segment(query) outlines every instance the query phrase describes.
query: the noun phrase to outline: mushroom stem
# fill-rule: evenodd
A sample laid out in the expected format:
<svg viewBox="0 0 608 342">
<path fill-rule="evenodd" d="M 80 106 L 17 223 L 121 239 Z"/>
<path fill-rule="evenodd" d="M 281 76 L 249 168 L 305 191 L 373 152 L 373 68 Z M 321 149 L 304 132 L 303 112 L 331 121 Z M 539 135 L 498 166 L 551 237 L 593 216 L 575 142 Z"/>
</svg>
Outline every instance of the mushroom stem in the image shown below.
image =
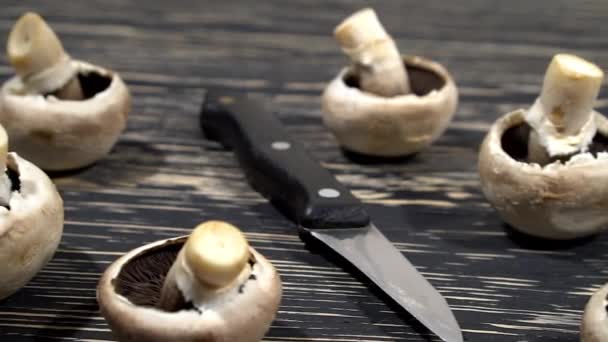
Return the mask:
<svg viewBox="0 0 608 342">
<path fill-rule="evenodd" d="M 530 132 L 528 142 L 528 150 L 527 159 L 529 162 L 533 162 L 542 165 L 540 166 L 550 164 L 553 160 L 549 155 L 546 148 L 540 143 L 540 138 L 537 132 L 533 128 Z"/>
<path fill-rule="evenodd" d="M 541 93 L 525 116 L 525 120 L 532 128 L 528 146 L 528 160 L 542 165 L 573 154 L 586 151 L 596 131 L 593 104 L 598 95 L 603 78 L 603 72 L 599 67 L 577 56 L 566 54 L 557 54 L 553 58 L 546 72 Z"/>
<path fill-rule="evenodd" d="M 355 71 L 359 77 L 361 89 L 374 94 L 388 97 L 410 93 L 410 87 L 407 72 L 395 43 L 385 30 L 373 9 L 366 8 L 351 15 L 335 28 L 334 35 L 344 51 L 352 60 Z"/>
<path fill-rule="evenodd" d="M 61 87 L 60 89 L 53 93 L 53 95 L 60 99 L 71 100 L 80 100 L 84 99 L 84 95 L 82 89 L 81 84 L 77 76 L 76 76 L 69 80 L 65 86 Z"/>
<path fill-rule="evenodd" d="M 178 311 L 185 306 L 186 301 L 181 291 L 179 290 L 176 279 L 176 273 L 178 268 L 183 266 L 183 253 L 180 251 L 174 263 L 165 277 L 159 301 L 157 307 L 162 310 L 169 312 Z"/>
<path fill-rule="evenodd" d="M 38 14 L 28 12 L 18 19 L 10 32 L 7 44 L 7 57 L 24 84 L 27 91 L 41 94 L 54 93 L 58 98 L 73 100 L 79 100 L 84 98 L 80 83 L 71 64 L 71 60 L 69 56 L 64 50 L 60 40 L 55 33 Z"/>
<path fill-rule="evenodd" d="M 219 221 L 208 221 L 197 226 L 186 242 L 165 278 L 159 302 L 157 306 L 161 309 L 167 311 L 176 311 L 183 307 L 184 303 L 192 299 L 184 296 L 182 289 L 186 287 L 202 290 L 197 292 L 213 291 L 224 287 L 236 280 L 246 266 L 250 255 L 248 242 L 239 229 L 225 222 Z"/>
</svg>

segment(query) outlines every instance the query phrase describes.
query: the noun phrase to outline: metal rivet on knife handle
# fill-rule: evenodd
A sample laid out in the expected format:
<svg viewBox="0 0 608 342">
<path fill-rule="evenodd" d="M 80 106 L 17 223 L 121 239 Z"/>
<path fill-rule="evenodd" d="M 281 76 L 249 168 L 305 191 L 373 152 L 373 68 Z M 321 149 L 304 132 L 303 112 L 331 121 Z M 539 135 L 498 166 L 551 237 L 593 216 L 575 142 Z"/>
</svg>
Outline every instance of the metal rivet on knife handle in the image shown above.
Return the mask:
<svg viewBox="0 0 608 342">
<path fill-rule="evenodd" d="M 278 150 L 288 150 L 291 146 L 292 145 L 288 142 L 284 141 L 276 141 L 271 144 L 271 145 L 273 149 Z"/>
<path fill-rule="evenodd" d="M 336 198 L 340 196 L 340 192 L 335 189 L 329 188 L 323 188 L 318 191 L 319 196 L 326 198 Z"/>
</svg>

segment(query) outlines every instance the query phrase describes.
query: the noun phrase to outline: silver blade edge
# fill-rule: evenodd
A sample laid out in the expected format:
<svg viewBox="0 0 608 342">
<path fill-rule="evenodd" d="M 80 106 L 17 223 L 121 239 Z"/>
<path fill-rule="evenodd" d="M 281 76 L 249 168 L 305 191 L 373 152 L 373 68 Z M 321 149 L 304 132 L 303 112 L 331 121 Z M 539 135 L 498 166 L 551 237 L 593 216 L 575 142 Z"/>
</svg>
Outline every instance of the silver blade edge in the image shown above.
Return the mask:
<svg viewBox="0 0 608 342">
<path fill-rule="evenodd" d="M 313 236 L 344 257 L 384 291 L 388 295 L 405 309 L 421 323 L 446 342 L 463 342 L 461 330 L 449 306 L 444 298 L 371 222 L 367 227 L 357 228 L 323 229 L 309 230 Z"/>
</svg>

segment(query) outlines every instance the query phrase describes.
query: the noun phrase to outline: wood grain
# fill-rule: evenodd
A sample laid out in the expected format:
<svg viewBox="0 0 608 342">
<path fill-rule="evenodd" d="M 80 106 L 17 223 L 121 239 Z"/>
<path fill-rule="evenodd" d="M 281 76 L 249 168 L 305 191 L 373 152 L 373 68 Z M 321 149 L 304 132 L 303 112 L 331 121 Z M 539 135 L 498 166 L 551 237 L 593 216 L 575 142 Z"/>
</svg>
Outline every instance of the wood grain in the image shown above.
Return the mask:
<svg viewBox="0 0 608 342">
<path fill-rule="evenodd" d="M 504 113 L 531 104 L 540 89 L 543 73 L 554 52 L 574 52 L 608 69 L 607 2 L 558 0 L 549 2 L 481 0 L 373 1 L 231 1 L 205 2 L 177 0 L 163 2 L 98 0 L 75 2 L 4 1 L 0 15 L 0 37 L 6 37 L 14 20 L 27 9 L 42 13 L 63 40 L 66 49 L 73 57 L 117 69 L 133 91 L 134 104 L 127 129 L 110 155 L 92 167 L 75 173 L 53 177 L 65 201 L 66 218 L 65 233 L 56 257 L 21 291 L 0 303 L 0 341 L 113 341 L 112 336 L 97 307 L 94 289 L 102 271 L 121 254 L 144 243 L 183 234 L 205 219 L 223 219 L 243 228 L 254 247 L 274 261 L 284 281 L 284 298 L 278 316 L 264 341 L 437 341 L 363 279 L 341 263 L 301 243 L 293 226 L 248 186 L 232 154 L 203 139 L 198 128 L 198 114 L 204 89 L 215 88 L 267 94 L 273 98 L 279 115 L 295 137 L 305 143 L 313 155 L 367 204 L 376 224 L 443 294 L 452 307 L 468 341 L 577 341 L 580 316 L 590 293 L 608 279 L 607 235 L 563 245 L 534 241 L 512 234 L 481 195 L 476 169 L 477 149 L 490 123 Z M 325 85 L 347 61 L 330 35 L 335 23 L 365 5 L 373 6 L 403 53 L 423 55 L 439 61 L 452 72 L 460 88 L 460 104 L 454 121 L 444 136 L 428 150 L 398 163 L 360 164 L 346 158 L 330 133 L 321 124 L 319 95 Z M 0 62 L 0 79 L 8 79 L 13 73 L 4 57 Z M 598 110 L 605 110 L 608 104 L 603 88 Z"/>
</svg>

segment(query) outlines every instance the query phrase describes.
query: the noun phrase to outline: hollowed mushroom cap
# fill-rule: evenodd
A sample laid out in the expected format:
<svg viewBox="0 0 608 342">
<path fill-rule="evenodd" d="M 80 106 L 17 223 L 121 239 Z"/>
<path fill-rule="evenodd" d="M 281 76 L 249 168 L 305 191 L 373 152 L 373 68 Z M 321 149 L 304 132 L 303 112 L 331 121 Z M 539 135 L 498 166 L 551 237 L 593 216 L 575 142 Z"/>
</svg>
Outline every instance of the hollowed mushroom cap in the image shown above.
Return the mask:
<svg viewBox="0 0 608 342">
<path fill-rule="evenodd" d="M 481 147 L 478 166 L 483 193 L 502 218 L 515 229 L 534 236 L 551 239 L 570 239 L 593 234 L 608 226 L 608 154 L 604 152 L 579 154 L 564 163 L 556 162 L 542 167 L 538 164 L 525 162 L 526 141 L 529 131 L 517 134 L 517 130 L 525 127 L 524 110 L 518 110 L 507 114 L 495 122 L 490 129 Z M 598 132 L 595 139 L 608 136 L 608 120 L 601 114 L 594 112 Z M 517 154 L 522 158 L 513 158 Z"/>
<path fill-rule="evenodd" d="M 120 77 L 113 71 L 83 62 L 72 60 L 73 65 L 86 80 L 82 82 L 83 91 L 88 94 L 87 98 L 78 101 L 64 100 L 42 94 L 23 94 L 18 91 L 23 88 L 20 78 L 16 76 L 7 81 L 0 90 L 0 122 L 5 128 L 8 134 L 12 149 L 41 168 L 50 171 L 73 169 L 86 166 L 101 158 L 109 152 L 126 126 L 127 118 L 131 103 L 129 91 Z"/>
<path fill-rule="evenodd" d="M 608 283 L 595 292 L 590 298 L 585 307 L 581 325 L 581 342 L 604 342 L 608 341 L 608 310 L 607 312 L 608 302 L 607 298 L 608 294 Z"/>
<path fill-rule="evenodd" d="M 63 202 L 54 185 L 47 175 L 34 165 L 20 157 L 15 153 L 8 153 L 7 167 L 17 175 L 19 180 L 19 190 L 12 192 L 9 203 L 10 209 L 0 206 L 0 266 L 0 299 L 7 297 L 25 285 L 50 260 L 57 248 L 61 238 L 64 220 Z"/>
<path fill-rule="evenodd" d="M 226 289 L 220 300 L 210 300 L 206 307 L 197 308 L 187 307 L 176 312 L 165 312 L 154 307 L 161 290 L 164 277 L 187 238 L 187 236 L 155 242 L 133 250 L 117 260 L 105 272 L 98 286 L 97 296 L 101 311 L 108 322 L 116 338 L 120 341 L 151 341 L 252 342 L 260 341 L 268 329 L 278 309 L 281 296 L 281 284 L 279 276 L 271 263 L 250 247 L 252 269 L 251 274 L 237 286 Z M 144 289 L 127 283 L 135 278 L 149 278 L 155 278 Z M 140 300 L 131 296 L 135 293 L 144 294 L 146 303 L 136 303 Z M 149 269 L 150 263 L 142 262 L 145 258 L 152 258 L 155 269 Z"/>
<path fill-rule="evenodd" d="M 457 106 L 458 96 L 456 85 L 447 70 L 439 64 L 424 58 L 415 56 L 404 56 L 403 60 L 409 76 L 412 93 L 393 97 L 383 97 L 360 90 L 357 84 L 357 77 L 350 68 L 344 68 L 335 79 L 330 82 L 323 94 L 323 119 L 325 124 L 336 137 L 342 146 L 351 151 L 369 155 L 388 157 L 403 156 L 417 152 L 429 145 L 443 133 L 451 120 Z"/>
</svg>

